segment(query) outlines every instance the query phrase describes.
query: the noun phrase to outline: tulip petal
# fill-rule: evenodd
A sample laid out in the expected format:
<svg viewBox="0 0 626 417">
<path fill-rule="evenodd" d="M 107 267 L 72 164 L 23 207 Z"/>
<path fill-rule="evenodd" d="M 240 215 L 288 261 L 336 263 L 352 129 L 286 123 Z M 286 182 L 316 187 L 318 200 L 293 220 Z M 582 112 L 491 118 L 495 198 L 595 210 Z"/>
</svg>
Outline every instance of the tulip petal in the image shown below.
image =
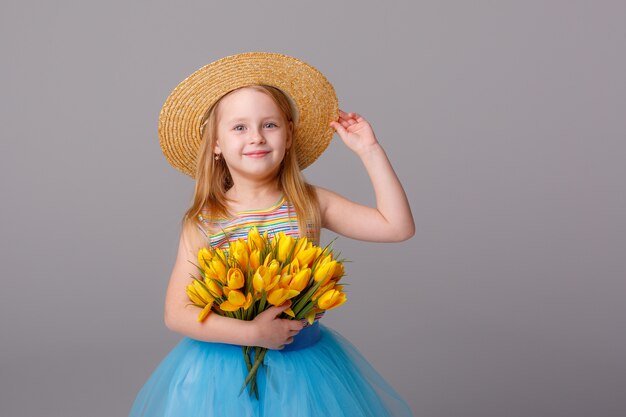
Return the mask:
<svg viewBox="0 0 626 417">
<path fill-rule="evenodd" d="M 228 295 L 228 301 L 234 305 L 241 306 L 246 302 L 246 297 L 239 291 L 235 290 L 231 290 Z"/>
<path fill-rule="evenodd" d="M 220 304 L 220 306 L 219 306 L 221 310 L 226 311 L 233 312 L 239 310 L 239 308 L 242 306 L 238 305 L 235 305 L 231 303 L 227 300 Z"/>
<path fill-rule="evenodd" d="M 205 306 L 200 313 L 197 320 L 200 322 L 204 320 L 211 312 L 212 304 L 214 303 L 210 303 Z"/>
<path fill-rule="evenodd" d="M 206 302 L 196 293 L 195 288 L 193 284 L 189 284 L 186 288 L 186 292 L 191 301 L 195 303 L 197 305 L 202 306 L 206 304 Z"/>
<path fill-rule="evenodd" d="M 307 313 L 305 317 L 305 318 L 309 324 L 310 325 L 312 325 L 314 321 L 316 313 L 314 309 Z"/>
</svg>

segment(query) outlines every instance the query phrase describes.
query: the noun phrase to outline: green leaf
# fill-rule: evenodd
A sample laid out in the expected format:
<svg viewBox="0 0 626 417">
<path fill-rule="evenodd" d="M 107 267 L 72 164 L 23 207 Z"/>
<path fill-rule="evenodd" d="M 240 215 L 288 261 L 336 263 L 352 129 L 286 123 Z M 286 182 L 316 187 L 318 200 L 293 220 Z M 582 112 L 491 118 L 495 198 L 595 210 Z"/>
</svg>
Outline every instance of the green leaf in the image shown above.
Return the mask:
<svg viewBox="0 0 626 417">
<path fill-rule="evenodd" d="M 265 310 L 266 300 L 267 294 L 265 290 L 262 290 L 260 303 L 259 304 L 259 312 L 263 312 Z"/>
<path fill-rule="evenodd" d="M 319 289 L 322 282 L 323 281 L 318 281 L 320 282 L 316 282 L 302 297 L 303 298 L 299 298 L 298 303 L 297 301 L 293 307 L 292 305 L 292 310 L 296 316 L 296 318 L 299 314 L 304 305 L 309 301 L 315 292 Z"/>
</svg>

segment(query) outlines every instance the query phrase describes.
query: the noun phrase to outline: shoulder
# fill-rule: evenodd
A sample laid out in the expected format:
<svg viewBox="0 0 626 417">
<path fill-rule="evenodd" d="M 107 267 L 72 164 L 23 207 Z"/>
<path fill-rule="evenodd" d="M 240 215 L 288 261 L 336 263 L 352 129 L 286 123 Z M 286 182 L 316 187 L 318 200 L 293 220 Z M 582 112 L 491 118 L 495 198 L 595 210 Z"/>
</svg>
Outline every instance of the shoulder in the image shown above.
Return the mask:
<svg viewBox="0 0 626 417">
<path fill-rule="evenodd" d="M 200 248 L 207 246 L 207 229 L 200 224 L 201 223 L 187 221 L 182 225 L 179 244 L 180 246 L 179 250 L 184 253 L 189 257 L 195 260 L 195 257 Z"/>
<path fill-rule="evenodd" d="M 346 198 L 337 193 L 325 188 L 317 186 L 313 186 L 314 189 L 317 196 L 320 212 L 321 217 L 323 222 L 327 218 L 327 214 L 332 211 L 339 206 L 343 206 L 346 202 L 350 202 Z"/>
<path fill-rule="evenodd" d="M 229 227 L 232 223 L 236 221 L 237 217 L 214 217 L 208 209 L 202 209 L 195 219 L 195 228 L 204 237 L 205 243 L 212 235 L 219 234 L 225 229 Z"/>
<path fill-rule="evenodd" d="M 346 198 L 339 194 L 328 189 L 318 186 L 313 186 L 313 190 L 314 189 L 320 204 L 320 205 L 325 204 L 331 204 L 337 201 L 344 200 Z"/>
</svg>

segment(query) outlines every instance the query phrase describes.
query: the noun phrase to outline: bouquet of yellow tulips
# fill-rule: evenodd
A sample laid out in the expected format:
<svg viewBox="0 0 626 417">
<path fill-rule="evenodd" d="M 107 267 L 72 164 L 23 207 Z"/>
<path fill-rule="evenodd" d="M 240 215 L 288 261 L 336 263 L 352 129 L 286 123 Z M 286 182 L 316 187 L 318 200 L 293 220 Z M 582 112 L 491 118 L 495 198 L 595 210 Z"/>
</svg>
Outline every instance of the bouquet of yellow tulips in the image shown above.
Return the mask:
<svg viewBox="0 0 626 417">
<path fill-rule="evenodd" d="M 280 232 L 271 240 L 266 232 L 262 237 L 255 227 L 249 231 L 247 240 L 239 239 L 229 244 L 228 251 L 217 248 L 201 248 L 198 253 L 198 269 L 201 277 L 194 277 L 193 282 L 186 287 L 186 293 L 193 304 L 202 309 L 198 316 L 198 321 L 203 321 L 209 314 L 214 313 L 242 320 L 250 320 L 271 306 L 278 306 L 291 299 L 291 307 L 283 312 L 291 319 L 305 320 L 312 325 L 317 315 L 341 305 L 347 300 L 342 285 L 338 284 L 344 273 L 343 261 L 334 258 L 331 247 L 322 248 L 315 245 L 305 237 L 295 238 Z M 257 398 L 256 373 L 268 349 L 260 347 L 242 346 L 248 374 L 240 392 L 249 384 L 250 395 L 255 394 Z M 255 355 L 253 364 L 251 357 L 253 350 Z"/>
</svg>

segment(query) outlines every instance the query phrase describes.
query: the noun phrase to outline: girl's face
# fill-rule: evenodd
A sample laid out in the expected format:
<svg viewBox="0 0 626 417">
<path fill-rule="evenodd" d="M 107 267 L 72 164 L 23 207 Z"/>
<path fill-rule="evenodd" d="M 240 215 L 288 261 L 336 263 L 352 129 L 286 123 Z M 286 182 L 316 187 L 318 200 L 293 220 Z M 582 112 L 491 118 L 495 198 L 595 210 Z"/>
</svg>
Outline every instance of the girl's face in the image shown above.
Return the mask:
<svg viewBox="0 0 626 417">
<path fill-rule="evenodd" d="M 217 108 L 217 137 L 214 153 L 221 154 L 229 169 L 233 180 L 236 184 L 238 179 L 259 180 L 265 180 L 276 177 L 286 151 L 291 145 L 291 122 L 286 121 L 282 113 L 271 97 L 263 92 L 248 88 L 243 88 L 229 94 L 221 100 Z"/>
</svg>

